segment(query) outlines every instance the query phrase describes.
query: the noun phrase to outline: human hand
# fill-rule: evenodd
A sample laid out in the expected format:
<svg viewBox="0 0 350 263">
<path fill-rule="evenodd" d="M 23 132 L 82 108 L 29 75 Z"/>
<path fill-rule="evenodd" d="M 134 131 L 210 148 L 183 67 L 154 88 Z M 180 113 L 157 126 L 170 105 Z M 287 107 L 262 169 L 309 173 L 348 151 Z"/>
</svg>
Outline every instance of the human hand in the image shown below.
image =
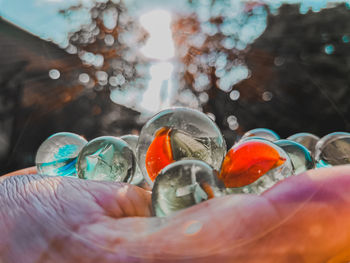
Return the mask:
<svg viewBox="0 0 350 263">
<path fill-rule="evenodd" d="M 131 185 L 116 183 L 89 181 L 65 177 L 48 177 L 37 175 L 4 176 L 0 180 L 0 262 L 160 262 L 317 262 L 350 262 L 350 165 L 331 168 L 314 170 L 301 175 L 288 178 L 260 196 L 248 195 L 232 195 L 210 200 L 165 218 L 150 217 L 150 192 Z M 13 175 L 35 173 L 35 169 L 17 172 Z"/>
</svg>

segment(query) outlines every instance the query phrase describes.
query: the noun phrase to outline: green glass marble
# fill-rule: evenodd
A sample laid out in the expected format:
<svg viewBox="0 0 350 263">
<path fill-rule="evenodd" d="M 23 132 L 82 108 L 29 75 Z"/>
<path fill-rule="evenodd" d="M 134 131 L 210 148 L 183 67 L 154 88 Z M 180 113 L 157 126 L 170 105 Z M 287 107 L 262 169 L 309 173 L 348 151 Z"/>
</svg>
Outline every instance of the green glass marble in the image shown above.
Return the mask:
<svg viewBox="0 0 350 263">
<path fill-rule="evenodd" d="M 152 203 L 154 214 L 161 217 L 169 215 L 175 212 L 186 208 L 218 196 L 222 196 L 224 187 L 222 182 L 218 179 L 217 174 L 209 165 L 202 161 L 198 160 L 182 160 L 172 163 L 164 168 L 155 179 L 152 191 Z"/>
<path fill-rule="evenodd" d="M 123 140 L 119 138 L 110 136 L 104 136 L 96 138 L 85 145 L 78 156 L 77 165 L 77 170 L 79 178 L 93 180 L 123 182 L 131 182 L 135 171 L 136 162 L 134 154 L 130 146 Z"/>
</svg>

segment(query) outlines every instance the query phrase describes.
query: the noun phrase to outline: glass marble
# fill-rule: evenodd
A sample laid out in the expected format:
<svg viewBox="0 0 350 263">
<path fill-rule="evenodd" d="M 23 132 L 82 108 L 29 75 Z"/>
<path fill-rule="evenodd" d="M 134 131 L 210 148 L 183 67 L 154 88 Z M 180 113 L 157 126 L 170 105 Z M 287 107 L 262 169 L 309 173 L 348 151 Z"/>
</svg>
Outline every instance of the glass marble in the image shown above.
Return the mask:
<svg viewBox="0 0 350 263">
<path fill-rule="evenodd" d="M 139 187 L 145 188 L 149 188 L 148 184 L 145 179 L 137 162 L 136 161 L 136 165 L 135 172 L 133 178 L 130 183 L 134 185 L 141 186 Z M 128 135 L 124 135 L 120 137 L 123 140 L 128 144 L 133 151 L 135 156 L 136 156 L 136 149 L 139 137 L 140 136 L 129 134 Z"/>
<path fill-rule="evenodd" d="M 310 152 L 306 147 L 299 143 L 289 140 L 278 140 L 274 142 L 274 143 L 280 147 L 287 153 L 290 158 L 293 168 L 294 174 L 299 174 L 306 171 L 314 168 L 315 164 Z"/>
<path fill-rule="evenodd" d="M 79 178 L 93 180 L 124 182 L 130 183 L 134 174 L 136 163 L 134 154 L 130 146 L 123 140 L 119 138 L 111 136 L 105 136 L 96 138 L 85 145 L 78 156 L 77 164 L 76 165 Z"/>
<path fill-rule="evenodd" d="M 164 168 L 155 179 L 152 194 L 152 205 L 154 214 L 161 217 L 169 215 L 175 212 L 202 202 L 215 197 L 222 196 L 224 188 L 223 183 L 218 180 L 217 173 L 214 169 L 204 162 L 199 160 L 181 160 L 173 163 Z"/>
<path fill-rule="evenodd" d="M 312 156 L 315 156 L 315 148 L 316 144 L 320 138 L 317 136 L 313 134 L 309 133 L 297 133 L 288 137 L 287 140 L 295 141 L 296 142 L 301 144 L 307 148 L 311 153 Z"/>
<path fill-rule="evenodd" d="M 227 188 L 227 193 L 250 193 L 259 194 L 273 186 L 277 182 L 293 174 L 293 168 L 289 157 L 285 151 L 275 144 L 265 139 L 251 139 L 249 140 L 243 141 L 233 146 L 228 152 L 224 160 L 219 177 L 224 183 Z"/>
<path fill-rule="evenodd" d="M 266 140 L 273 141 L 280 139 L 279 135 L 277 134 L 273 131 L 269 129 L 265 128 L 258 128 L 247 131 L 242 137 L 241 140 L 243 140 L 250 137 L 266 139 Z"/>
<path fill-rule="evenodd" d="M 317 168 L 337 165 L 350 164 L 350 133 L 344 132 L 335 132 L 327 135 L 323 137 L 317 142 L 316 146 L 315 155 L 315 159 L 317 163 L 316 166 Z"/>
<path fill-rule="evenodd" d="M 155 178 L 162 169 L 175 161 L 183 159 L 196 159 L 204 161 L 210 165 L 216 170 L 219 170 L 222 162 L 226 153 L 226 143 L 219 129 L 213 121 L 205 114 L 196 110 L 185 108 L 172 108 L 160 112 L 150 119 L 143 127 L 141 131 L 137 148 L 137 155 L 140 168 L 151 187 Z"/>
<path fill-rule="evenodd" d="M 75 166 L 77 157 L 82 148 L 87 144 L 87 141 L 82 137 L 76 134 L 67 132 L 61 132 L 53 135 L 46 139 L 40 146 L 37 151 L 35 161 L 38 173 L 41 174 L 51 176 L 76 176 L 76 170 Z"/>
</svg>

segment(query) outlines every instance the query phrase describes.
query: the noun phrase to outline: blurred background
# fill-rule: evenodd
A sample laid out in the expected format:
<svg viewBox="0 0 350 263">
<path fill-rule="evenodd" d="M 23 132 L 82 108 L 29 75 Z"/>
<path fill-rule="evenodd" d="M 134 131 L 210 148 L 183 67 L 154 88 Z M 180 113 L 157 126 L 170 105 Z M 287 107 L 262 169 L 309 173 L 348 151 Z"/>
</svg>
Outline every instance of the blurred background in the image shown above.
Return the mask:
<svg viewBox="0 0 350 263">
<path fill-rule="evenodd" d="M 254 1 L 222 0 L 166 0 L 0 0 L 0 174 L 17 169 L 34 165 L 36 150 L 47 137 L 56 132 L 67 131 L 80 134 L 89 140 L 102 135 L 138 134 L 144 122 L 157 112 L 171 106 L 186 106 L 201 110 L 214 120 L 222 131 L 229 146 L 246 131 L 259 127 L 270 128 L 283 137 L 299 132 L 310 132 L 320 136 L 335 131 L 350 131 L 350 113 L 350 22 L 350 1 L 304 0 L 276 0 Z"/>
</svg>

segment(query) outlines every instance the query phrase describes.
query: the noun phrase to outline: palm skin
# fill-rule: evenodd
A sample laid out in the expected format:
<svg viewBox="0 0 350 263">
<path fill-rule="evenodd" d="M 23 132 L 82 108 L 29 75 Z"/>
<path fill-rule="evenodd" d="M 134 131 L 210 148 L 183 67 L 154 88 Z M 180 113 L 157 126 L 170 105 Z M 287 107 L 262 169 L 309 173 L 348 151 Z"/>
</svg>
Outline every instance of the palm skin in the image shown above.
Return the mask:
<svg viewBox="0 0 350 263">
<path fill-rule="evenodd" d="M 301 175 L 288 178 L 260 196 L 248 195 L 232 195 L 207 201 L 166 218 L 151 217 L 150 200 L 150 192 L 131 185 L 115 183 L 88 181 L 72 178 L 47 177 L 33 174 L 21 175 L 36 172 L 32 169 L 19 172 L 0 178 L 0 262 L 159 262 L 322 262 L 349 262 L 350 255 L 350 166 L 341 166 L 332 168 L 313 170 Z"/>
</svg>

